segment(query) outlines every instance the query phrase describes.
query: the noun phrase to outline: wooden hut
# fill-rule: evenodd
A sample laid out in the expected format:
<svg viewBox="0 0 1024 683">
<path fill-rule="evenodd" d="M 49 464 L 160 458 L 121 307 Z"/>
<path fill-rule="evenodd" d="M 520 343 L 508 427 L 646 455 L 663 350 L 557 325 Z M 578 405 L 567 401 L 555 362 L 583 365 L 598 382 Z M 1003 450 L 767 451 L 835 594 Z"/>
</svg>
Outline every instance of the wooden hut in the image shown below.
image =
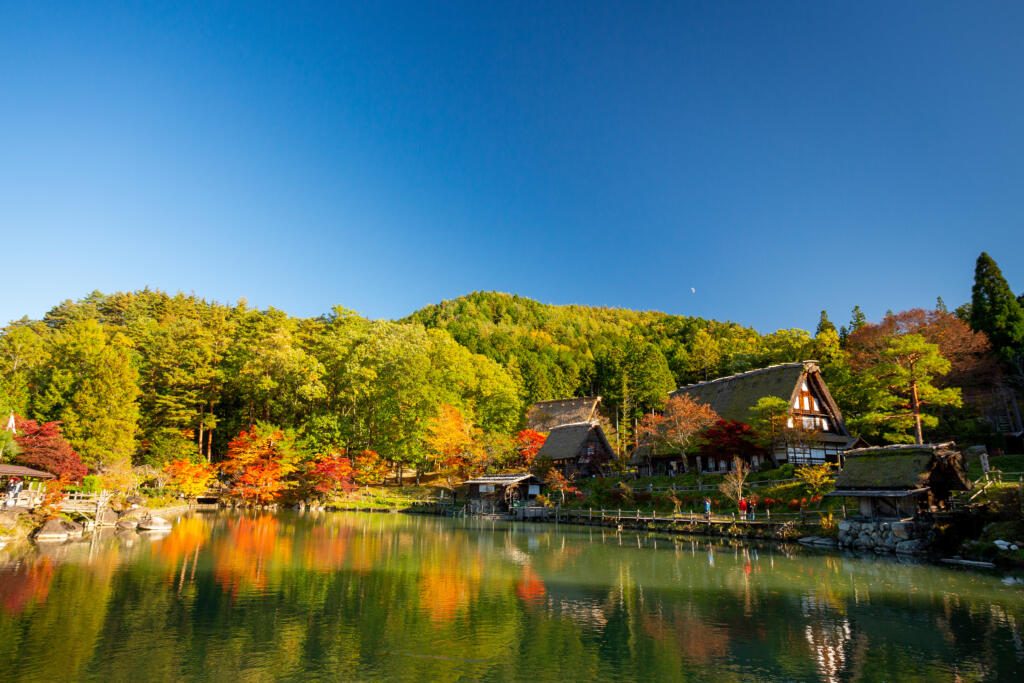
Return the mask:
<svg viewBox="0 0 1024 683">
<path fill-rule="evenodd" d="M 537 454 L 537 458 L 550 460 L 555 467 L 568 477 L 580 477 L 603 476 L 609 472 L 609 463 L 615 458 L 615 453 L 599 423 L 591 422 L 579 422 L 581 423 L 561 425 L 551 430 L 545 442 Z"/>
<path fill-rule="evenodd" d="M 775 365 L 682 387 L 672 392 L 672 396 L 686 395 L 711 407 L 721 418 L 751 424 L 755 405 L 764 397 L 775 397 L 785 400 L 789 406 L 785 432 L 772 447 L 772 458 L 776 463 L 817 464 L 826 462 L 839 463 L 843 452 L 853 446 L 856 440 L 847 429 L 840 410 L 829 392 L 815 360 Z M 661 455 L 652 452 L 648 458 L 678 457 L 677 453 Z M 698 463 L 691 458 L 696 469 L 709 469 L 709 463 Z"/>
<path fill-rule="evenodd" d="M 968 490 L 971 485 L 964 469 L 962 456 L 953 442 L 939 444 L 901 445 L 865 448 L 847 451 L 845 465 L 837 477 L 835 490 L 828 496 L 839 496 L 858 499 L 860 516 L 872 518 L 899 518 L 915 515 L 918 511 L 940 509 L 946 505 L 952 491 Z"/>
<path fill-rule="evenodd" d="M 51 473 L 19 465 L 5 464 L 0 464 L 0 507 L 18 507 L 31 509 L 40 504 L 45 496 L 44 481 L 56 478 Z M 11 483 L 20 480 L 23 484 L 15 496 L 11 490 Z"/>
<path fill-rule="evenodd" d="M 544 401 L 533 404 L 527 411 L 526 420 L 526 428 L 541 432 L 549 432 L 558 426 L 586 422 L 595 422 L 599 420 L 599 406 L 602 398 L 598 396 Z"/>
<path fill-rule="evenodd" d="M 467 481 L 469 502 L 469 511 L 474 514 L 496 514 L 506 512 L 515 505 L 527 504 L 541 494 L 541 481 L 535 476 L 529 473 L 517 473 L 515 474 L 503 474 L 478 477 Z"/>
</svg>

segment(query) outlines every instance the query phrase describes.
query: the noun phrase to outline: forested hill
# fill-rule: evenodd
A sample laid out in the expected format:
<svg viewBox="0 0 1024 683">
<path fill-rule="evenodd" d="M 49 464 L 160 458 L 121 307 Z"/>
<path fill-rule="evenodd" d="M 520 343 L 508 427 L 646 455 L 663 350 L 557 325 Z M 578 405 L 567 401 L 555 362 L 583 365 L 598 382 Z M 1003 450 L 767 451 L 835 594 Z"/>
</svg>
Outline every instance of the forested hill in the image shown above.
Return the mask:
<svg viewBox="0 0 1024 683">
<path fill-rule="evenodd" d="M 464 347 L 502 363 L 522 387 L 528 401 L 597 393 L 605 397 L 606 408 L 632 403 L 636 409 L 660 399 L 665 388 L 775 363 L 806 359 L 814 355 L 814 339 L 804 330 L 782 330 L 762 337 L 756 330 L 733 323 L 647 311 L 573 305 L 547 305 L 524 297 L 494 292 L 479 292 L 423 308 L 405 320 L 445 330 Z"/>
<path fill-rule="evenodd" d="M 372 321 L 340 307 L 318 318 L 296 318 L 276 309 L 257 310 L 244 303 L 225 305 L 188 295 L 146 290 L 89 296 L 57 305 L 40 320 L 21 319 L 0 329 L 0 413 L 60 424 L 70 443 L 93 469 L 130 461 L 158 466 L 180 457 L 223 455 L 232 439 L 258 421 L 293 432 L 308 453 L 369 449 L 393 463 L 425 465 L 430 431 L 443 414 L 466 420 L 455 432 L 483 434 L 480 447 L 499 463 L 532 401 L 601 394 L 605 416 L 617 422 L 623 445 L 636 418 L 662 407 L 668 393 L 678 385 L 782 362 L 817 358 L 849 423 L 874 440 L 909 439 L 906 376 L 930 392 L 925 423 L 930 438 L 977 437 L 992 424 L 985 396 L 1008 400 L 1005 385 L 1024 376 L 1024 310 L 989 255 L 979 256 L 972 303 L 951 314 L 939 300 L 934 310 L 913 309 L 870 324 L 856 307 L 848 327 L 838 330 L 823 312 L 815 333 L 789 328 L 764 335 L 735 323 L 613 308 L 547 305 L 509 294 L 479 292 L 424 308 L 399 321 Z M 907 370 L 907 359 L 928 358 L 928 377 Z"/>
</svg>

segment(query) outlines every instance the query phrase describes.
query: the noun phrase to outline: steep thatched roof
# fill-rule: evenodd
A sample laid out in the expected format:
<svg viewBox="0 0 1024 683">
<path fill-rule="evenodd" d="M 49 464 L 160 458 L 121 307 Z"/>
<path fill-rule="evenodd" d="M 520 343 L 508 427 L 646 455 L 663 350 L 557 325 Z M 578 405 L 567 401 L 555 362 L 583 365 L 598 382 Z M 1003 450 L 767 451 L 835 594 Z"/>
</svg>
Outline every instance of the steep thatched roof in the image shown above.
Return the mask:
<svg viewBox="0 0 1024 683">
<path fill-rule="evenodd" d="M 600 396 L 546 401 L 535 403 L 527 410 L 527 428 L 542 432 L 552 431 L 556 426 L 595 421 L 598 417 L 598 407 L 602 398 Z"/>
<path fill-rule="evenodd" d="M 561 425 L 551 430 L 544 444 L 538 452 L 537 458 L 546 458 L 554 461 L 576 459 L 590 434 L 593 431 L 610 453 L 615 453 L 599 424 L 588 422 L 582 422 L 573 424 Z"/>
<path fill-rule="evenodd" d="M 708 405 L 723 419 L 749 423 L 751 419 L 751 410 L 760 399 L 766 397 L 778 397 L 790 403 L 794 391 L 804 372 L 806 366 L 802 361 L 771 366 L 695 384 L 681 387 L 670 395 L 687 395 L 695 400 Z"/>
<path fill-rule="evenodd" d="M 837 475 L 835 493 L 840 494 L 844 491 L 884 490 L 895 491 L 910 491 L 922 489 L 965 490 L 970 489 L 970 483 L 963 468 L 962 456 L 955 450 L 953 442 L 944 444 L 902 445 L 864 448 L 847 451 L 844 469 Z"/>
</svg>

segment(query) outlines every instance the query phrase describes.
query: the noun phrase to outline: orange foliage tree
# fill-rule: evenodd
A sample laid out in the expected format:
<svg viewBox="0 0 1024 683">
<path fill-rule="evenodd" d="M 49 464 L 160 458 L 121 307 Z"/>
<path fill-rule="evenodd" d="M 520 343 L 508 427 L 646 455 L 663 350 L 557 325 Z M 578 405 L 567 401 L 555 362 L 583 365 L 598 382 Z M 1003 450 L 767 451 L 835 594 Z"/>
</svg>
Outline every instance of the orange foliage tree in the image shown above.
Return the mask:
<svg viewBox="0 0 1024 683">
<path fill-rule="evenodd" d="M 326 497 L 349 492 L 356 488 L 354 480 L 355 467 L 351 459 L 346 455 L 339 453 L 318 456 L 308 463 L 304 478 L 312 491 Z"/>
<path fill-rule="evenodd" d="M 674 454 L 683 454 L 694 443 L 696 438 L 703 430 L 717 422 L 719 417 L 715 411 L 707 405 L 684 395 L 673 397 L 668 401 L 662 413 L 645 415 L 638 428 L 642 440 L 649 445 L 657 452 L 666 452 Z"/>
<path fill-rule="evenodd" d="M 381 457 L 378 453 L 372 450 L 365 450 L 356 456 L 354 461 L 355 475 L 355 479 L 358 483 L 365 484 L 379 484 L 384 482 L 390 470 L 390 467 L 385 459 Z"/>
<path fill-rule="evenodd" d="M 457 407 L 448 404 L 442 404 L 438 414 L 428 422 L 426 443 L 430 452 L 430 458 L 437 469 L 443 473 L 450 487 L 454 485 L 455 477 L 466 478 L 473 471 L 479 469 L 482 461 L 479 446 L 479 432 Z"/>
<path fill-rule="evenodd" d="M 531 429 L 523 429 L 517 435 L 516 440 L 517 448 L 520 458 L 520 465 L 528 469 L 532 467 L 535 458 L 546 440 L 546 435 Z"/>
<path fill-rule="evenodd" d="M 229 443 L 226 460 L 220 464 L 220 469 L 231 479 L 231 494 L 248 502 L 267 504 L 278 502 L 282 496 L 294 484 L 287 478 L 297 470 L 298 454 L 292 437 L 281 429 L 261 424 L 242 431 Z"/>
<path fill-rule="evenodd" d="M 193 499 L 207 490 L 214 475 L 213 467 L 205 463 L 196 463 L 186 459 L 178 459 L 167 463 L 163 469 L 169 480 L 169 487 L 189 499 Z"/>
<path fill-rule="evenodd" d="M 582 493 L 574 484 L 572 479 L 565 476 L 559 469 L 553 468 L 548 471 L 545 479 L 545 483 L 552 492 L 560 494 L 562 504 L 565 503 L 567 494 L 581 497 Z"/>
</svg>

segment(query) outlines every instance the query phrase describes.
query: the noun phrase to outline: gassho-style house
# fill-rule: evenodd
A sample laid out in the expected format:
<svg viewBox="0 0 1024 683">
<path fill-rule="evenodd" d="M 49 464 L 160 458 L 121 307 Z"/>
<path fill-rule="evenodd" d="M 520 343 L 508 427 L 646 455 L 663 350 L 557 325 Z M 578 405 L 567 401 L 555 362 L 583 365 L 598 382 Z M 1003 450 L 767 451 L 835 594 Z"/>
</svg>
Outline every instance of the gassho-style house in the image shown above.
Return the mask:
<svg viewBox="0 0 1024 683">
<path fill-rule="evenodd" d="M 788 406 L 786 425 L 792 434 L 799 434 L 800 438 L 779 438 L 773 445 L 771 454 L 776 463 L 817 464 L 826 462 L 839 463 L 843 452 L 859 442 L 847 429 L 840 410 L 828 390 L 817 362 L 808 360 L 771 366 L 681 387 L 669 396 L 687 396 L 710 407 L 723 419 L 751 424 L 755 407 L 762 398 L 773 397 L 785 400 Z M 731 456 L 724 454 L 720 458 L 659 452 L 642 445 L 634 454 L 633 461 L 641 474 L 669 474 L 686 469 L 705 471 L 726 471 L 731 468 Z M 771 459 L 753 455 L 750 464 L 756 469 Z"/>
</svg>

